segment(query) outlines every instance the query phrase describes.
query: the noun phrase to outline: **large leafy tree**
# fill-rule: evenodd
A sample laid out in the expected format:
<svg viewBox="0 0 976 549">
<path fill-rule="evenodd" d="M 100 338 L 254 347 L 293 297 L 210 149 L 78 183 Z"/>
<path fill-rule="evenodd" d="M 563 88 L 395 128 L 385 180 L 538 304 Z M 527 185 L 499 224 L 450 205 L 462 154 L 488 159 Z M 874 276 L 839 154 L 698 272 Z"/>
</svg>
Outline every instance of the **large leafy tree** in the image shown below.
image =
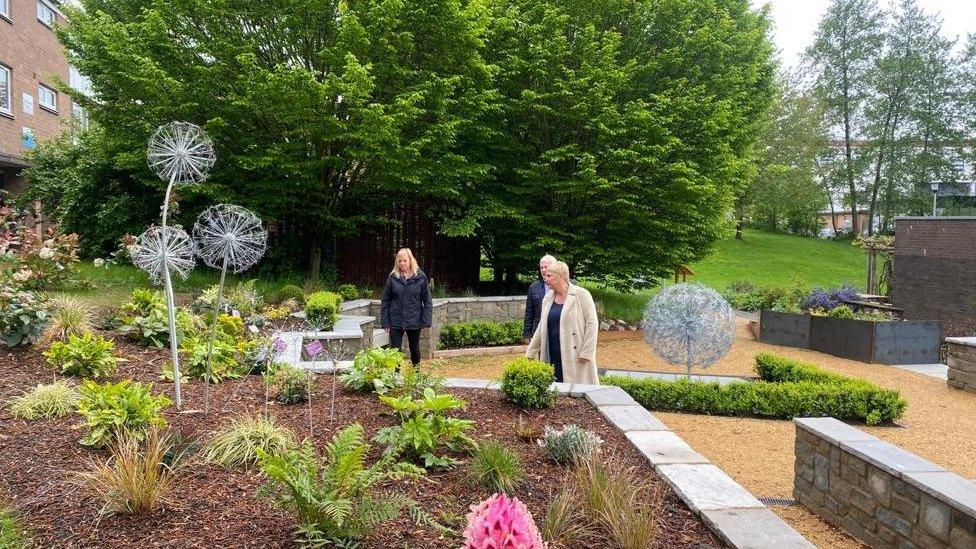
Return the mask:
<svg viewBox="0 0 976 549">
<path fill-rule="evenodd" d="M 72 63 L 91 79 L 95 95 L 85 105 L 105 132 L 100 143 L 113 166 L 138 176 L 124 192 L 161 198 L 163 186 L 145 170 L 145 141 L 156 125 L 178 119 L 200 123 L 214 136 L 219 159 L 212 179 L 204 185 L 184 191 L 186 215 L 206 201 L 231 200 L 258 211 L 303 245 L 313 276 L 319 267 L 321 250 L 331 236 L 352 232 L 358 224 L 378 217 L 395 200 L 425 201 L 433 215 L 450 215 L 455 227 L 472 227 L 459 203 L 458 188 L 478 179 L 484 167 L 464 156 L 459 145 L 465 135 L 477 131 L 476 121 L 488 105 L 490 72 L 480 57 L 481 8 L 454 0 L 262 0 L 82 0 L 83 9 L 70 10 L 71 25 L 59 31 Z"/>
<path fill-rule="evenodd" d="M 530 0 L 516 3 L 493 0 L 485 57 L 499 69 L 496 82 L 501 104 L 492 118 L 493 133 L 484 154 L 492 159 L 492 176 L 480 202 L 492 205 L 493 216 L 483 223 L 487 254 L 499 279 L 532 270 L 539 255 L 550 251 L 570 264 L 574 276 L 598 278 L 622 286 L 647 283 L 707 254 L 712 244 L 728 230 L 733 197 L 754 171 L 756 130 L 771 100 L 773 73 L 767 14 L 751 10 L 746 0 L 620 0 L 598 3 L 575 0 Z"/>
</svg>

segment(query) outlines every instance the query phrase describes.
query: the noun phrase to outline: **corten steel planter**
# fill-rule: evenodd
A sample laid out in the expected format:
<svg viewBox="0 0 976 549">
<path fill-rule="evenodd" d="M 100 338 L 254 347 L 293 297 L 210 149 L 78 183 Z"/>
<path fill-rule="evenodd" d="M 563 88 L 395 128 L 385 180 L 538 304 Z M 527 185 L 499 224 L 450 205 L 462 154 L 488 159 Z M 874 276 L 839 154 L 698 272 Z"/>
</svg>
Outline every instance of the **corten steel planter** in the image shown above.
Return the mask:
<svg viewBox="0 0 976 549">
<path fill-rule="evenodd" d="M 894 364 L 933 364 L 939 362 L 941 341 L 941 321 L 875 321 L 848 319 L 838 319 L 802 314 L 784 313 L 762 310 L 760 324 L 760 341 L 786 346 L 809 349 L 840 357 L 871 363 Z"/>
</svg>

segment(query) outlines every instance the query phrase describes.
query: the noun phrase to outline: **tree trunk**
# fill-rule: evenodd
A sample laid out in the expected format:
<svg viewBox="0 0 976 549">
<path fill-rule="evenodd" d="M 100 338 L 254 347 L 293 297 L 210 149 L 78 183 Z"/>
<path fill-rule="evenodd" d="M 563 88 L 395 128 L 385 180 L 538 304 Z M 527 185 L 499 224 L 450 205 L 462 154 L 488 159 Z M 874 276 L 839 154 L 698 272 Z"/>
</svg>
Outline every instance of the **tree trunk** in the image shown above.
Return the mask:
<svg viewBox="0 0 976 549">
<path fill-rule="evenodd" d="M 846 166 L 846 173 L 850 196 L 852 220 L 852 233 L 855 235 L 859 234 L 859 225 L 857 215 L 857 193 L 853 170 L 851 126 L 850 85 L 848 81 L 847 71 L 845 68 L 843 83 L 843 99 L 844 135 Z"/>
<path fill-rule="evenodd" d="M 308 257 L 309 257 L 308 268 L 309 276 L 312 281 L 316 280 L 320 277 L 321 267 L 322 252 L 319 238 L 311 238 L 309 242 Z"/>
</svg>

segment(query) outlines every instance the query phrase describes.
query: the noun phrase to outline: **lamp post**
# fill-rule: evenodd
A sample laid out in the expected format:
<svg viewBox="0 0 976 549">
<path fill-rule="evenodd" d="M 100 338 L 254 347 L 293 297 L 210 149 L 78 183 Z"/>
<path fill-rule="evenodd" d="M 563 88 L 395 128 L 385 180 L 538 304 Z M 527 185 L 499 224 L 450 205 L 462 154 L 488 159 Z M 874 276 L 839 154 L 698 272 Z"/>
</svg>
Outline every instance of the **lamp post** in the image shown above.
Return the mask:
<svg viewBox="0 0 976 549">
<path fill-rule="evenodd" d="M 939 188 L 939 182 L 936 181 L 931 183 L 931 188 L 933 195 L 933 206 L 932 215 L 934 218 L 937 214 L 937 199 Z"/>
</svg>

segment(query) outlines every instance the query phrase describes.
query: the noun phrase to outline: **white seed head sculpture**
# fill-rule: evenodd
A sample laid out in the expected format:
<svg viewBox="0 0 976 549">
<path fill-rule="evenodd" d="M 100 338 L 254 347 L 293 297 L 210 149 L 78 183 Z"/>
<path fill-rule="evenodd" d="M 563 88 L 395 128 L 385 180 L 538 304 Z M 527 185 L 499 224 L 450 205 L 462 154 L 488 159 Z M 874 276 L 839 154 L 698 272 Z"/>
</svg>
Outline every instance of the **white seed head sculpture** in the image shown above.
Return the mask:
<svg viewBox="0 0 976 549">
<path fill-rule="evenodd" d="M 266 248 L 267 232 L 263 227 L 259 218 L 252 212 L 239 206 L 227 204 L 221 204 L 210 207 L 201 213 L 192 230 L 199 257 L 209 266 L 221 269 L 221 275 L 215 302 L 214 315 L 211 325 L 206 362 L 206 369 L 204 401 L 204 411 L 208 414 L 210 395 L 209 383 L 213 345 L 216 334 L 216 327 L 221 304 L 226 274 L 229 268 L 237 274 L 255 265 L 262 257 Z"/>
<path fill-rule="evenodd" d="M 716 291 L 698 284 L 678 284 L 665 288 L 646 305 L 643 316 L 645 342 L 652 347 L 653 352 L 671 364 L 685 366 L 689 377 L 693 366 L 706 368 L 725 355 L 731 347 L 735 329 L 734 312 L 728 303 Z"/>
<path fill-rule="evenodd" d="M 132 254 L 133 264 L 147 273 L 155 284 L 160 284 L 164 283 L 166 269 L 186 279 L 195 264 L 194 255 L 194 245 L 189 235 L 183 230 L 177 227 L 170 227 L 152 226 L 144 232 L 137 238 L 136 247 Z"/>
<path fill-rule="evenodd" d="M 252 212 L 242 207 L 228 204 L 219 204 L 209 208 L 200 214 L 193 228 L 193 237 L 197 247 L 197 254 L 205 264 L 214 268 L 229 269 L 238 274 L 252 267 L 259 261 L 265 252 L 268 233 L 263 227 L 260 219 Z"/>
<path fill-rule="evenodd" d="M 167 218 L 173 187 L 206 181 L 216 160 L 213 142 L 199 126 L 185 122 L 173 122 L 159 127 L 149 139 L 147 151 L 148 165 L 157 176 L 168 183 L 162 208 L 162 217 L 158 248 L 158 267 L 149 274 L 161 277 L 165 287 L 170 337 L 170 345 L 174 378 L 174 399 L 177 409 L 182 409 L 177 335 L 175 325 L 175 302 L 169 269 L 177 269 L 182 257 L 170 258 L 170 251 L 184 251 L 179 243 L 184 236 L 191 251 L 190 262 L 184 271 L 179 271 L 185 278 L 192 266 L 192 254 L 196 252 L 186 233 L 179 229 L 179 233 L 167 231 Z M 153 262 L 147 251 L 146 266 L 152 268 Z M 175 237 L 178 242 L 170 242 L 170 237 Z"/>
<path fill-rule="evenodd" d="M 216 159 L 213 143 L 207 134 L 198 126 L 185 122 L 174 122 L 158 127 L 149 141 L 147 157 L 150 166 L 160 179 L 179 185 L 201 182 L 207 179 Z"/>
</svg>

